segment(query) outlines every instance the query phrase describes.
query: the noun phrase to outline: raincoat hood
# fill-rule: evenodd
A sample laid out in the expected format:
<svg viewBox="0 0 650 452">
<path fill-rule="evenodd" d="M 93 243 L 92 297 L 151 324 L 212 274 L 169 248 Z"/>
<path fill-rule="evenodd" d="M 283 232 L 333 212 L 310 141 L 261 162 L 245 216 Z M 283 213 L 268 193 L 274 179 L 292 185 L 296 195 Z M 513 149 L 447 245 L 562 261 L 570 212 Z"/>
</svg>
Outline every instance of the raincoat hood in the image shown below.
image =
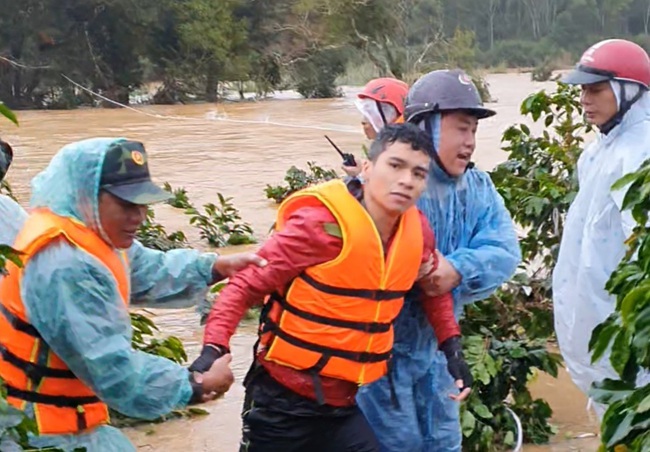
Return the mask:
<svg viewBox="0 0 650 452">
<path fill-rule="evenodd" d="M 608 135 L 626 120 L 634 108 L 637 112 L 632 115 L 632 121 L 639 120 L 639 110 L 648 110 L 648 90 L 636 83 L 616 80 L 610 80 L 609 83 L 616 99 L 617 107 L 617 111 L 607 122 L 597 127 L 602 134 Z M 630 119 L 626 123 L 630 125 Z"/>
<path fill-rule="evenodd" d="M 601 134 L 601 138 L 606 139 L 608 142 L 613 140 L 621 134 L 621 132 L 626 130 L 633 125 L 650 118 L 650 91 L 643 91 L 638 100 L 633 103 L 625 113 L 619 123 L 606 134 Z M 620 110 L 621 106 L 620 90 L 613 87 L 613 92 L 615 93 L 619 110 Z M 629 101 L 629 99 L 625 99 L 622 101 Z M 613 84 L 619 82 L 609 82 Z"/>
<path fill-rule="evenodd" d="M 364 118 L 370 123 L 377 134 L 385 125 L 394 123 L 399 116 L 399 113 L 393 105 L 385 102 L 378 102 L 372 99 L 365 98 L 355 100 L 355 105 Z M 379 110 L 381 107 L 381 113 Z"/>
<path fill-rule="evenodd" d="M 107 150 L 113 143 L 127 140 L 124 138 L 93 138 L 72 143 L 61 148 L 53 158 L 48 166 L 31 181 L 32 195 L 30 203 L 31 208 L 47 208 L 56 214 L 65 217 L 76 219 L 100 235 L 109 243 L 106 235 L 102 230 L 99 218 L 98 201 L 100 180 L 102 167 Z"/>
<path fill-rule="evenodd" d="M 463 178 L 465 174 L 455 177 L 448 174 L 439 161 L 439 159 L 433 159 L 430 164 L 428 185 L 436 184 L 437 185 L 453 185 L 459 182 L 459 180 Z"/>
</svg>

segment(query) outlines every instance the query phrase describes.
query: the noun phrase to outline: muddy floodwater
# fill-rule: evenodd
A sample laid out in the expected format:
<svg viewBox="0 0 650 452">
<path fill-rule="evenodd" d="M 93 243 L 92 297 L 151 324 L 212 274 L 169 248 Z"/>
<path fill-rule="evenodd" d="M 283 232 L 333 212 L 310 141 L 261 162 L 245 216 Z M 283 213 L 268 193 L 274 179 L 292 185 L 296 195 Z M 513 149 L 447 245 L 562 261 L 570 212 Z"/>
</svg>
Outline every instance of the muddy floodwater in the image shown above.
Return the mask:
<svg viewBox="0 0 650 452">
<path fill-rule="evenodd" d="M 64 144 L 84 138 L 103 136 L 121 136 L 143 141 L 151 155 L 150 167 L 155 179 L 187 190 L 190 200 L 197 206 L 216 201 L 216 192 L 232 198 L 242 217 L 252 225 L 258 237 L 263 237 L 273 222 L 276 206 L 266 199 L 263 191 L 266 185 L 280 183 L 287 169 L 293 164 L 306 168 L 306 161 L 313 161 L 322 166 L 338 168 L 341 160 L 324 138 L 325 133 L 347 152 L 359 153 L 364 140 L 359 123 L 360 118 L 353 104 L 354 95 L 358 88 L 345 88 L 345 97 L 332 100 L 304 100 L 292 93 L 281 93 L 271 101 L 178 106 L 138 106 L 138 112 L 123 109 L 111 110 L 37 111 L 19 112 L 20 128 L 3 125 L 1 136 L 13 145 L 16 153 L 8 178 L 19 200 L 25 205 L 29 199 L 29 180 L 47 165 L 52 155 Z M 233 367 L 237 381 L 223 399 L 205 405 L 211 415 L 192 420 L 180 419 L 156 425 L 145 425 L 126 431 L 141 451 L 203 451 L 232 452 L 238 449 L 240 422 L 239 416 L 243 394 L 241 383 L 252 357 L 251 349 L 255 339 L 253 326 L 242 326 L 233 340 Z M 525 446 L 524 451 L 592 451 L 597 449 L 597 421 L 586 412 L 587 401 L 571 382 L 565 372 L 556 380 L 541 374 L 532 385 L 534 395 L 548 400 L 554 411 L 553 423 L 560 429 L 551 444 L 541 447 Z M 489 106 L 499 114 L 481 122 L 478 133 L 478 144 L 474 159 L 480 169 L 489 169 L 505 159 L 505 154 L 500 149 L 500 135 L 510 125 L 524 120 L 519 113 L 519 105 L 525 96 L 541 88 L 553 89 L 553 83 L 531 82 L 529 74 L 496 74 L 487 77 L 492 95 L 497 101 Z M 162 332 L 180 337 L 186 345 L 191 360 L 198 354 L 202 333 L 198 316 L 193 309 L 175 310 L 150 310 Z M 181 229 L 187 232 L 192 244 L 201 247 L 196 232 L 188 227 L 187 218 L 168 206 L 156 207 L 157 219 L 169 230 Z"/>
</svg>

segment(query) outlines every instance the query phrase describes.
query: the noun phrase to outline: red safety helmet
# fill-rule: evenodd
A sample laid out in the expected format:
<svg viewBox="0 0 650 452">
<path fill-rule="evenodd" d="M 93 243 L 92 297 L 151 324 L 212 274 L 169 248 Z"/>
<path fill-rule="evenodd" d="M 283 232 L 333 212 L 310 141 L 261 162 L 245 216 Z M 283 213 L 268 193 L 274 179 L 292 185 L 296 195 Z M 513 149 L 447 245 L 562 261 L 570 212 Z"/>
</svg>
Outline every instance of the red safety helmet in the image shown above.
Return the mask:
<svg viewBox="0 0 650 452">
<path fill-rule="evenodd" d="M 587 85 L 610 80 L 617 80 L 627 82 L 633 82 L 641 85 L 647 90 L 650 86 L 650 58 L 643 48 L 632 42 L 620 39 L 609 39 L 597 43 L 590 47 L 583 55 L 573 71 L 563 78 L 563 82 L 576 85 Z"/>
<path fill-rule="evenodd" d="M 361 99 L 367 98 L 374 100 L 379 103 L 387 103 L 393 106 L 398 111 L 398 116 L 403 114 L 405 101 L 407 95 L 410 87 L 405 82 L 392 78 L 378 78 L 372 80 L 366 84 L 362 92 L 357 95 Z"/>
</svg>

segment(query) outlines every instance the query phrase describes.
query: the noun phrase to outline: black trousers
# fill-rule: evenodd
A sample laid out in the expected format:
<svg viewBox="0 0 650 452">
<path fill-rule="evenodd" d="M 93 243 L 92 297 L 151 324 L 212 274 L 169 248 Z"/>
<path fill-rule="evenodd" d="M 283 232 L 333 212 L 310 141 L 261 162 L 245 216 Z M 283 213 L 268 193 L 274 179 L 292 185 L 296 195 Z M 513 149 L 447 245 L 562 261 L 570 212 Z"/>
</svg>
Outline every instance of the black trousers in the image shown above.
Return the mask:
<svg viewBox="0 0 650 452">
<path fill-rule="evenodd" d="M 274 380 L 261 368 L 256 368 L 246 386 L 246 393 L 242 415 L 243 426 L 240 452 L 379 452 L 379 445 L 371 428 L 359 408 L 355 406 L 341 408 L 324 405 L 303 397 L 284 387 Z"/>
</svg>

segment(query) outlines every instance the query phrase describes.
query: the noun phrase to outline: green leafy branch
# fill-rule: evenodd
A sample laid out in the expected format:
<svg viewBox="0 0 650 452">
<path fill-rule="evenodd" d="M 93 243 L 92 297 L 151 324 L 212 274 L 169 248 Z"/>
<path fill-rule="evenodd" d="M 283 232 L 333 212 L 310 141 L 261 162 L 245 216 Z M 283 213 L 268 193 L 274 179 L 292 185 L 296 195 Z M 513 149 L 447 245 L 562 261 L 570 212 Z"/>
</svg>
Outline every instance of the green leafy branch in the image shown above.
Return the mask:
<svg viewBox="0 0 650 452">
<path fill-rule="evenodd" d="M 650 369 L 650 230 L 648 223 L 650 208 L 650 159 L 636 172 L 625 176 L 613 185 L 612 190 L 626 190 L 622 208 L 630 212 L 636 224 L 631 235 L 626 242 L 628 251 L 606 284 L 607 291 L 616 297 L 615 312 L 594 329 L 589 345 L 593 364 L 609 355 L 609 361 L 619 376 L 619 380 L 606 379 L 593 385 L 591 395 L 596 401 L 608 406 L 601 425 L 602 443 L 601 450 L 613 450 L 624 445 L 631 451 L 650 451 L 650 382 L 641 388 L 636 386 L 638 375 L 643 372 L 647 382 Z"/>
<path fill-rule="evenodd" d="M 215 247 L 220 247 L 232 245 L 239 245 L 256 243 L 253 233 L 252 227 L 247 223 L 243 222 L 239 213 L 232 203 L 232 198 L 226 198 L 221 193 L 217 193 L 219 204 L 217 205 L 211 203 L 204 205 L 205 214 L 200 213 L 196 208 L 192 207 L 185 212 L 192 217 L 190 219 L 190 224 L 196 226 L 200 231 L 200 236 L 204 239 L 211 245 Z"/>
<path fill-rule="evenodd" d="M 544 128 L 540 135 L 534 135 L 527 124 L 514 125 L 504 132 L 502 140 L 509 159 L 494 169 L 490 175 L 514 220 L 524 231 L 520 241 L 524 264 L 511 281 L 499 288 L 488 300 L 468 306 L 461 324 L 466 352 L 476 381 L 475 388 L 467 403 L 462 406 L 463 451 L 493 450 L 513 446 L 515 437 L 515 423 L 508 407 L 522 420 L 524 442 L 546 443 L 556 431 L 549 423 L 552 413 L 550 406 L 541 399 L 533 400 L 528 388 L 530 377 L 541 371 L 556 377 L 560 356 L 548 350 L 547 342 L 553 333 L 553 316 L 551 296 L 551 271 L 555 264 L 566 213 L 577 192 L 577 160 L 582 150 L 583 136 L 591 128 L 582 120 L 578 89 L 558 83 L 555 93 L 539 92 L 531 95 L 521 103 L 521 113 Z"/>
<path fill-rule="evenodd" d="M 291 194 L 301 189 L 317 183 L 335 179 L 339 176 L 333 169 L 325 169 L 311 162 L 307 162 L 309 172 L 293 166 L 288 169 L 284 178 L 286 184 L 273 186 L 267 185 L 265 189 L 266 198 L 274 200 L 278 205 Z"/>
</svg>

